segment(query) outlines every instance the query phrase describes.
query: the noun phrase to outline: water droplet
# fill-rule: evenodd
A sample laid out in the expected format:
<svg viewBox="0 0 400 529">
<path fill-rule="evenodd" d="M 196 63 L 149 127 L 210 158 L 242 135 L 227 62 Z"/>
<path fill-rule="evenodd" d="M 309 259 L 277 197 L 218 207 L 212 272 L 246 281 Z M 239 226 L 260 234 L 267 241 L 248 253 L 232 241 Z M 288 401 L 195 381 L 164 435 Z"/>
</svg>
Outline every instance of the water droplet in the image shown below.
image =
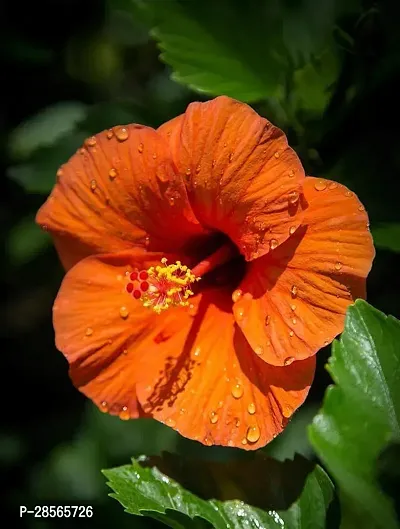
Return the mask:
<svg viewBox="0 0 400 529">
<path fill-rule="evenodd" d="M 92 192 L 96 192 L 95 191 L 97 187 L 97 183 L 95 179 L 91 180 L 90 184 L 90 188 Z"/>
<path fill-rule="evenodd" d="M 342 264 L 341 262 L 336 262 L 335 265 L 335 269 L 339 271 L 340 270 L 341 270 L 343 265 Z"/>
<path fill-rule="evenodd" d="M 296 232 L 296 228 L 295 226 L 291 226 L 289 229 L 289 234 L 292 235 Z"/>
<path fill-rule="evenodd" d="M 111 168 L 109 171 L 109 176 L 110 180 L 114 180 L 117 176 L 118 173 L 116 169 L 115 168 Z"/>
<path fill-rule="evenodd" d="M 294 317 L 292 320 L 293 325 L 294 325 L 298 322 L 297 321 Z"/>
<path fill-rule="evenodd" d="M 191 169 L 189 168 L 187 168 L 185 173 L 188 178 L 191 174 Z"/>
<path fill-rule="evenodd" d="M 260 436 L 260 430 L 258 426 L 256 425 L 252 425 L 254 426 L 249 426 L 249 428 L 247 430 L 246 437 L 248 441 L 248 442 L 253 443 L 257 442 L 259 440 Z"/>
<path fill-rule="evenodd" d="M 327 185 L 325 181 L 323 180 L 317 180 L 314 185 L 314 188 L 318 191 L 322 191 L 326 189 Z"/>
<path fill-rule="evenodd" d="M 200 354 L 201 350 L 198 346 L 194 351 L 194 356 L 198 357 Z"/>
<path fill-rule="evenodd" d="M 236 289 L 232 294 L 232 300 L 235 304 L 240 298 L 241 300 L 242 294 L 243 296 L 243 291 L 239 289 Z"/>
<path fill-rule="evenodd" d="M 176 422 L 172 417 L 171 419 L 170 417 L 166 419 L 165 424 L 173 428 L 176 426 Z"/>
<path fill-rule="evenodd" d="M 294 357 L 286 357 L 284 361 L 284 365 L 287 366 L 293 363 L 295 359 Z"/>
<path fill-rule="evenodd" d="M 63 169 L 60 167 L 57 172 L 56 175 L 57 179 L 61 178 L 63 174 Z"/>
<path fill-rule="evenodd" d="M 118 141 L 122 142 L 127 140 L 129 136 L 129 132 L 127 128 L 123 127 L 117 127 L 115 130 L 115 135 L 118 140 Z"/>
<path fill-rule="evenodd" d="M 102 411 L 104 413 L 108 412 L 108 405 L 106 401 L 102 401 L 100 405 L 100 411 Z"/>
<path fill-rule="evenodd" d="M 110 128 L 107 132 L 107 138 L 110 139 L 113 137 L 113 130 L 111 129 Z"/>
<path fill-rule="evenodd" d="M 97 142 L 95 137 L 93 136 L 91 137 L 86 139 L 85 144 L 90 147 L 94 147 L 95 146 Z"/>
<path fill-rule="evenodd" d="M 339 185 L 335 182 L 332 182 L 328 185 L 328 189 L 332 190 L 333 189 L 337 188 L 338 186 Z"/>
<path fill-rule="evenodd" d="M 186 409 L 185 408 L 181 408 L 180 410 L 180 414 L 182 415 L 186 413 Z"/>
<path fill-rule="evenodd" d="M 297 191 L 293 190 L 294 191 L 289 192 L 288 196 L 288 200 L 290 204 L 294 205 L 295 204 L 299 201 L 299 194 Z"/>
<path fill-rule="evenodd" d="M 295 172 L 292 170 L 290 170 L 288 174 L 291 178 L 295 176 Z"/>
<path fill-rule="evenodd" d="M 245 313 L 243 308 L 239 308 L 236 312 L 236 318 L 238 321 L 242 321 L 244 318 Z"/>
<path fill-rule="evenodd" d="M 214 158 L 212 161 L 212 168 L 214 168 L 216 164 L 216 160 Z"/>
<path fill-rule="evenodd" d="M 214 411 L 212 411 L 210 415 L 210 421 L 213 425 L 214 424 L 218 422 L 218 414 Z"/>
<path fill-rule="evenodd" d="M 271 239 L 269 243 L 271 250 L 273 250 L 277 248 L 279 244 L 277 240 L 275 239 Z"/>
<path fill-rule="evenodd" d="M 175 203 L 175 198 L 173 197 L 169 197 L 168 200 L 169 203 L 172 207 Z"/>
<path fill-rule="evenodd" d="M 212 446 L 212 444 L 213 444 L 211 440 L 206 437 L 205 437 L 203 442 L 205 442 L 203 443 L 207 446 Z"/>
<path fill-rule="evenodd" d="M 245 438 L 243 438 L 241 442 L 242 445 L 246 445 L 247 443 L 247 439 Z"/>
<path fill-rule="evenodd" d="M 123 349 L 122 353 L 123 355 L 127 355 L 128 353 L 128 349 L 124 348 L 126 349 Z"/>
<path fill-rule="evenodd" d="M 294 336 L 294 332 L 292 329 L 289 333 L 289 336 L 292 337 Z"/>
<path fill-rule="evenodd" d="M 295 311 L 297 307 L 295 304 L 292 304 L 290 307 L 292 311 Z"/>
<path fill-rule="evenodd" d="M 291 289 L 291 296 L 294 298 L 296 298 L 298 290 L 296 286 L 294 284 Z"/>
<path fill-rule="evenodd" d="M 142 153 L 144 148 L 143 143 L 139 143 L 138 148 L 138 152 L 141 153 Z"/>
<path fill-rule="evenodd" d="M 265 318 L 264 322 L 265 326 L 268 326 L 270 322 L 270 317 L 268 314 Z"/>
<path fill-rule="evenodd" d="M 220 401 L 219 402 L 217 407 L 219 408 L 217 409 L 221 409 L 223 407 L 224 403 L 224 401 L 222 400 Z"/>
<path fill-rule="evenodd" d="M 264 352 L 264 350 L 262 346 L 259 346 L 254 349 L 254 350 L 257 355 L 262 356 Z"/>
<path fill-rule="evenodd" d="M 91 336 L 93 333 L 93 329 L 90 327 L 89 326 L 86 330 L 85 335 L 87 336 Z"/>
<path fill-rule="evenodd" d="M 253 415 L 256 411 L 256 407 L 254 403 L 253 402 L 249 404 L 247 410 L 249 414 Z"/>
<path fill-rule="evenodd" d="M 282 410 L 282 414 L 285 418 L 289 418 L 292 414 L 293 413 L 291 408 L 287 407 L 283 407 Z"/>
<path fill-rule="evenodd" d="M 280 156 L 280 154 L 277 150 L 274 154 L 274 157 L 278 159 Z"/>
<path fill-rule="evenodd" d="M 243 394 L 243 387 L 240 383 L 236 383 L 232 388 L 231 392 L 233 397 L 237 399 L 241 398 Z"/>
<path fill-rule="evenodd" d="M 126 319 L 128 318 L 129 314 L 129 312 L 126 306 L 122 306 L 120 309 L 120 314 L 121 318 Z"/>
<path fill-rule="evenodd" d="M 130 413 L 127 407 L 128 406 L 123 406 L 119 414 L 119 418 L 122 420 L 128 420 L 130 417 Z"/>
<path fill-rule="evenodd" d="M 231 163 L 233 159 L 234 153 L 230 153 L 229 156 L 229 162 Z"/>
<path fill-rule="evenodd" d="M 359 211 L 364 211 L 365 209 L 363 205 L 360 205 L 358 208 Z"/>
<path fill-rule="evenodd" d="M 146 247 L 148 247 L 150 244 L 150 237 L 148 236 L 146 236 L 144 242 Z"/>
<path fill-rule="evenodd" d="M 78 151 L 80 155 L 84 155 L 86 154 L 86 150 L 84 148 L 80 148 Z"/>
</svg>

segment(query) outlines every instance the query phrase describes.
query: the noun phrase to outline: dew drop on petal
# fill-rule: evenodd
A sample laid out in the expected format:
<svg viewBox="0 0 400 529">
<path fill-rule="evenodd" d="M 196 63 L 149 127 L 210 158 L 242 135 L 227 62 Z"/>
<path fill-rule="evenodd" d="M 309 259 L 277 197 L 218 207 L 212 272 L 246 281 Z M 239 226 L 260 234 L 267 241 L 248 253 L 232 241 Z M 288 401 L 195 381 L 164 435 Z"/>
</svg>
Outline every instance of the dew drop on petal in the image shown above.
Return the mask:
<svg viewBox="0 0 400 529">
<path fill-rule="evenodd" d="M 294 317 L 292 320 L 293 325 L 294 325 L 298 322 L 297 321 Z"/>
<path fill-rule="evenodd" d="M 210 421 L 213 425 L 214 424 L 218 422 L 218 414 L 214 411 L 212 411 L 210 415 Z"/>
<path fill-rule="evenodd" d="M 90 147 L 94 147 L 95 146 L 97 142 L 95 137 L 93 136 L 86 139 L 85 144 Z"/>
<path fill-rule="evenodd" d="M 57 179 L 61 178 L 63 174 L 63 169 L 60 167 L 57 172 L 56 175 Z"/>
<path fill-rule="evenodd" d="M 289 336 L 292 337 L 294 336 L 294 332 L 292 329 L 289 333 Z"/>
<path fill-rule="evenodd" d="M 233 397 L 237 399 L 241 398 L 243 394 L 243 388 L 241 384 L 237 383 L 232 388 L 231 392 Z"/>
<path fill-rule="evenodd" d="M 120 315 L 122 319 L 127 319 L 129 315 L 129 312 L 126 306 L 122 306 L 120 309 Z"/>
<path fill-rule="evenodd" d="M 291 178 L 295 176 L 295 174 L 294 170 L 290 170 L 288 174 Z"/>
<path fill-rule="evenodd" d="M 104 413 L 108 412 L 108 405 L 106 401 L 102 401 L 100 405 L 100 411 L 102 411 Z"/>
<path fill-rule="evenodd" d="M 109 175 L 110 180 L 114 180 L 117 176 L 117 174 L 118 174 L 116 169 L 115 168 L 111 168 L 109 171 L 108 175 Z"/>
<path fill-rule="evenodd" d="M 287 366 L 293 363 L 295 359 L 294 357 L 288 357 L 284 359 L 284 365 Z"/>
<path fill-rule="evenodd" d="M 239 289 L 236 289 L 232 294 L 232 300 L 235 304 L 240 298 L 241 300 L 242 294 L 243 296 L 243 291 Z"/>
<path fill-rule="evenodd" d="M 173 428 L 176 426 L 176 422 L 175 420 L 171 418 L 167 418 L 165 422 L 165 424 Z"/>
<path fill-rule="evenodd" d="M 364 211 L 365 209 L 363 205 L 361 205 L 358 207 L 358 211 Z"/>
<path fill-rule="evenodd" d="M 130 417 L 130 413 L 127 407 L 128 406 L 123 406 L 119 414 L 119 418 L 122 420 L 128 420 Z"/>
<path fill-rule="evenodd" d="M 125 127 L 117 127 L 115 130 L 115 135 L 118 141 L 122 142 L 127 140 L 129 136 L 129 132 L 127 128 Z"/>
<path fill-rule="evenodd" d="M 107 138 L 110 139 L 112 138 L 114 134 L 113 135 L 113 130 L 111 129 L 110 128 L 107 132 Z"/>
<path fill-rule="evenodd" d="M 295 204 L 299 201 L 299 194 L 297 191 L 293 190 L 294 191 L 289 192 L 288 196 L 288 200 L 290 204 L 294 205 Z"/>
<path fill-rule="evenodd" d="M 291 417 L 292 413 L 293 413 L 291 408 L 287 407 L 283 407 L 282 410 L 282 415 L 286 418 L 287 418 Z"/>
<path fill-rule="evenodd" d="M 278 242 L 276 239 L 271 239 L 269 243 L 271 250 L 273 250 L 277 248 L 279 243 Z"/>
<path fill-rule="evenodd" d="M 270 322 L 270 317 L 268 314 L 265 318 L 264 322 L 265 326 L 268 326 Z"/>
<path fill-rule="evenodd" d="M 205 437 L 203 442 L 204 442 L 205 445 L 210 447 L 213 444 L 211 440 L 206 437 Z"/>
<path fill-rule="evenodd" d="M 191 169 L 189 168 L 187 168 L 185 173 L 188 178 L 191 174 Z"/>
<path fill-rule="evenodd" d="M 295 226 L 291 226 L 289 229 L 289 234 L 292 235 L 296 232 L 296 228 Z"/>
<path fill-rule="evenodd" d="M 353 194 L 351 191 L 348 190 L 344 193 L 346 197 L 350 197 L 354 195 Z"/>
<path fill-rule="evenodd" d="M 264 352 L 264 350 L 262 346 L 259 346 L 254 349 L 254 350 L 257 355 L 262 356 Z"/>
<path fill-rule="evenodd" d="M 280 156 L 280 154 L 277 150 L 274 154 L 274 157 L 278 159 Z"/>
<path fill-rule="evenodd" d="M 241 442 L 242 445 L 246 445 L 247 443 L 247 439 L 245 438 L 243 438 Z"/>
<path fill-rule="evenodd" d="M 242 321 L 244 318 L 245 313 L 243 308 L 239 308 L 236 314 L 237 319 L 238 321 Z"/>
<path fill-rule="evenodd" d="M 331 182 L 328 186 L 328 187 L 330 190 L 334 189 L 338 187 L 338 184 L 335 182 Z"/>
<path fill-rule="evenodd" d="M 323 180 L 317 180 L 314 185 L 314 188 L 318 191 L 322 191 L 326 189 L 327 185 L 325 181 Z"/>
<path fill-rule="evenodd" d="M 141 153 L 142 153 L 144 148 L 143 143 L 139 143 L 138 148 L 138 152 Z"/>
<path fill-rule="evenodd" d="M 260 430 L 258 426 L 256 425 L 252 425 L 254 426 L 249 426 L 249 428 L 247 430 L 246 437 L 248 441 L 248 442 L 253 443 L 257 442 L 259 440 L 260 436 Z"/>
<path fill-rule="evenodd" d="M 335 263 L 335 269 L 339 271 L 340 270 L 341 270 L 343 265 L 342 264 L 342 263 L 338 261 L 338 262 Z"/>
<path fill-rule="evenodd" d="M 93 329 L 90 327 L 89 326 L 86 330 L 85 335 L 87 336 L 91 336 L 93 333 Z"/>
<path fill-rule="evenodd" d="M 290 307 L 292 311 L 295 311 L 297 307 L 295 304 L 292 304 Z"/>
<path fill-rule="evenodd" d="M 254 403 L 252 402 L 248 405 L 247 409 L 248 413 L 252 415 L 256 412 L 256 407 Z"/>
<path fill-rule="evenodd" d="M 291 296 L 294 298 L 296 298 L 298 290 L 296 286 L 294 284 L 291 289 Z"/>
<path fill-rule="evenodd" d="M 97 183 L 95 179 L 91 180 L 90 184 L 90 188 L 92 192 L 96 192 L 95 191 L 97 187 Z"/>
</svg>

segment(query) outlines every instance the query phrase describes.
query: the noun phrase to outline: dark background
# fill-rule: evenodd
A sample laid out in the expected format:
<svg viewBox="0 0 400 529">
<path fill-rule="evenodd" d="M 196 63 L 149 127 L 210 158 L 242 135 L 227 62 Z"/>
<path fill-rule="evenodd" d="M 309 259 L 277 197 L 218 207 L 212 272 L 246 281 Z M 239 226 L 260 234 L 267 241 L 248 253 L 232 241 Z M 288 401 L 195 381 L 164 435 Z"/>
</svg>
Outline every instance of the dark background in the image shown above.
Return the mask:
<svg viewBox="0 0 400 529">
<path fill-rule="evenodd" d="M 153 527 L 157 522 L 129 517 L 108 494 L 109 490 L 99 469 L 127 463 L 132 455 L 168 450 L 222 459 L 231 457 L 232 449 L 207 449 L 183 439 L 173 431 L 149 420 L 124 422 L 102 414 L 73 387 L 68 378 L 66 360 L 55 350 L 50 310 L 63 274 L 49 239 L 33 224 L 35 213 L 46 198 L 58 166 L 67 160 L 85 136 L 120 123 L 137 122 L 156 126 L 184 111 L 190 101 L 207 99 L 170 80 L 170 70 L 159 60 L 157 46 L 149 36 L 148 27 L 125 1 L 39 0 L 22 4 L 7 0 L 0 9 L 2 67 L 1 72 L 0 158 L 2 190 L 1 227 L 5 255 L 1 262 L 2 307 L 0 468 L 5 509 L 13 523 L 34 528 L 70 527 L 71 521 L 18 519 L 19 504 L 32 508 L 35 504 L 94 505 L 94 518 L 78 522 L 84 527 Z M 388 248 L 399 247 L 398 232 L 385 231 L 386 223 L 399 222 L 400 186 L 399 120 L 400 53 L 398 1 L 366 2 L 339 21 L 352 40 L 347 46 L 337 37 L 341 60 L 330 96 L 319 112 L 298 111 L 299 126 L 295 127 L 274 106 L 262 104 L 255 107 L 286 131 L 311 175 L 333 178 L 349 185 L 360 197 L 370 215 L 372 231 L 377 230 L 377 255 L 368 282 L 368 302 L 384 312 L 400 317 L 399 286 L 400 256 Z M 266 449 L 277 457 L 292 456 L 295 450 L 314 458 L 306 437 L 306 426 L 320 405 L 329 378 L 324 369 L 329 350 L 319 353 L 317 376 L 308 401 L 296 415 L 286 432 Z M 85 117 L 80 124 L 59 135 L 60 123 L 68 123 L 72 112 Z M 55 104 L 56 108 L 39 131 L 37 113 Z M 33 136 L 20 127 L 33 122 Z"/>
</svg>

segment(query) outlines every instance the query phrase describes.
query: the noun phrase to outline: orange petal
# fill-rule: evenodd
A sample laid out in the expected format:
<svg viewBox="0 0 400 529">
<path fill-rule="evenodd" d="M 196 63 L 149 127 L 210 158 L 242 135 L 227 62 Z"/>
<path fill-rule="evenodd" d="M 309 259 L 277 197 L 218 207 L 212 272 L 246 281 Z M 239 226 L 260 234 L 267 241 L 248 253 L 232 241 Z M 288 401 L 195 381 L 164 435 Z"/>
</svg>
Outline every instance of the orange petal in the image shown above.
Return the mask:
<svg viewBox="0 0 400 529">
<path fill-rule="evenodd" d="M 332 341 L 343 329 L 345 313 L 348 306 L 358 297 L 365 297 L 365 283 L 375 254 L 371 235 L 368 229 L 368 218 L 363 206 L 354 194 L 343 186 L 331 181 L 308 177 L 304 184 L 304 195 L 309 205 L 304 215 L 304 224 L 287 242 L 265 257 L 252 262 L 242 283 L 234 308 L 235 318 L 255 352 L 268 363 L 277 366 L 288 365 L 293 361 L 307 358 Z"/>
<path fill-rule="evenodd" d="M 144 255 L 137 252 L 110 256 L 89 257 L 76 265 L 67 273 L 54 306 L 54 323 L 57 347 L 63 352 L 70 364 L 70 374 L 75 385 L 101 409 L 124 419 L 137 417 L 145 413 L 180 431 L 183 435 L 206 444 L 218 444 L 254 449 L 264 445 L 280 432 L 295 409 L 304 401 L 313 378 L 315 363 L 313 358 L 302 362 L 297 362 L 288 368 L 276 368 L 265 363 L 255 356 L 239 328 L 234 323 L 229 292 L 209 291 L 196 297 L 187 310 L 181 308 L 171 309 L 160 315 L 144 308 L 125 291 L 126 278 L 125 273 L 134 267 L 145 268 L 161 257 L 157 254 Z"/>
<path fill-rule="evenodd" d="M 243 334 L 234 322 L 232 314 L 232 303 L 229 292 L 210 290 L 196 297 L 189 312 L 183 311 L 174 325 L 165 328 L 165 340 L 151 351 L 142 343 L 137 351 L 140 364 L 140 380 L 137 385 L 138 398 L 145 412 L 175 429 L 185 436 L 208 445 L 233 446 L 251 450 L 264 446 L 283 430 L 289 418 L 305 399 L 314 375 L 315 363 L 314 357 L 286 368 L 270 366 L 254 355 Z"/>
<path fill-rule="evenodd" d="M 223 232 L 233 240 L 247 260 L 251 260 L 268 252 L 287 239 L 290 233 L 300 225 L 301 215 L 295 215 L 301 209 L 299 197 L 304 176 L 304 170 L 295 152 L 288 146 L 286 137 L 282 131 L 260 116 L 247 105 L 224 96 L 205 103 L 191 103 L 185 114 L 160 127 L 159 131 L 168 139 L 176 167 L 185 180 L 192 206 L 198 219 L 205 225 Z"/>
<path fill-rule="evenodd" d="M 37 215 L 37 222 L 55 235 L 57 249 L 64 264 L 68 268 L 85 256 L 95 253 L 118 252 L 137 247 L 145 247 L 151 250 L 171 251 L 182 247 L 189 241 L 205 232 L 196 219 L 190 206 L 183 181 L 176 172 L 171 161 L 167 142 L 153 129 L 136 125 L 129 125 L 102 132 L 86 140 L 85 145 L 58 171 L 58 181 L 50 196 Z"/>
<path fill-rule="evenodd" d="M 69 271 L 65 277 L 54 305 L 53 316 L 57 347 L 66 357 L 70 365 L 70 375 L 76 387 L 93 400 L 100 409 L 126 418 L 138 416 L 140 411 L 136 397 L 136 367 L 134 359 L 136 354 L 136 342 L 150 336 L 154 329 L 155 316 L 153 312 L 145 308 L 126 291 L 126 286 L 129 280 L 127 274 L 136 268 L 145 269 L 159 261 L 163 255 L 136 251 L 117 255 L 102 255 L 89 257 L 80 262 Z M 156 319 L 158 323 L 162 323 L 163 315 Z"/>
</svg>

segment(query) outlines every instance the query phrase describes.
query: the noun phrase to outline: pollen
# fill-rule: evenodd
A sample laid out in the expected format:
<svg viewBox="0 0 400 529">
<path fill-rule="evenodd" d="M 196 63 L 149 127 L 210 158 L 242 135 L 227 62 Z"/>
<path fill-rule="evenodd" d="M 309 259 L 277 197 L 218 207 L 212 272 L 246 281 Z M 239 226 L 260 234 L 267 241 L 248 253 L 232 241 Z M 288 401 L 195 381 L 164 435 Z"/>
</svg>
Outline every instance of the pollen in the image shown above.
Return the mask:
<svg viewBox="0 0 400 529">
<path fill-rule="evenodd" d="M 126 291 L 136 299 L 141 301 L 144 306 L 149 308 L 158 314 L 171 307 L 184 306 L 189 306 L 189 298 L 194 294 L 191 288 L 193 283 L 200 280 L 187 266 L 178 261 L 174 264 L 167 264 L 167 258 L 161 258 L 161 265 L 151 267 L 147 270 L 135 271 L 131 273 L 129 277 L 131 282 L 126 285 Z"/>
</svg>

